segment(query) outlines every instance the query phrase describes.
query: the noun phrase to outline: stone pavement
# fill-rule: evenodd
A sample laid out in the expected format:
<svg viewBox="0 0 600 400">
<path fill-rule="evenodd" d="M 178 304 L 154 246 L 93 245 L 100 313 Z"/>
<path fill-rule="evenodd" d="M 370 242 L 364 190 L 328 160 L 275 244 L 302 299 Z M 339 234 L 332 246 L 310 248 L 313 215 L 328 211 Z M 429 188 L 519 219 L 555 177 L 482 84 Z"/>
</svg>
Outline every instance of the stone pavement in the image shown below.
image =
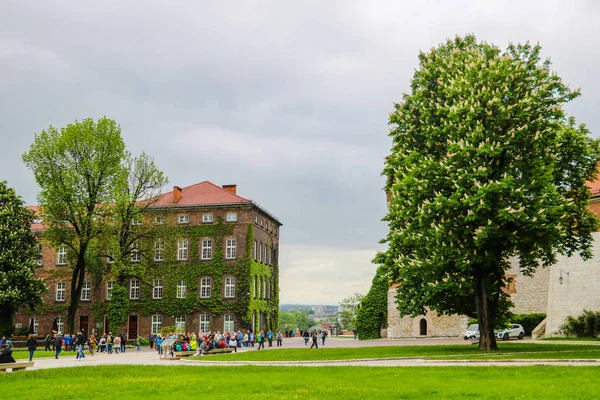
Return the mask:
<svg viewBox="0 0 600 400">
<path fill-rule="evenodd" d="M 600 366 L 600 362 L 592 360 L 579 361 L 573 360 L 567 360 L 555 362 L 549 361 L 516 360 L 491 362 L 487 361 L 442 361 L 424 360 L 417 358 L 410 359 L 406 358 L 386 359 L 352 360 L 325 362 L 318 361 L 266 362 L 243 361 L 219 362 L 184 360 L 168 360 L 159 359 L 157 352 L 146 347 L 138 353 L 135 349 L 128 349 L 125 353 L 115 354 L 97 353 L 93 356 L 86 354 L 86 358 L 81 361 L 75 359 L 76 352 L 62 352 L 58 360 L 51 358 L 34 358 L 34 370 L 53 368 L 105 365 L 161 365 L 166 366 L 175 365 L 195 367 L 212 366 L 233 366 L 250 365 L 273 366 L 302 366 L 306 367 L 325 366 L 376 366 L 383 367 L 406 366 L 511 366 L 538 365 L 551 365 Z M 326 340 L 325 347 L 360 347 L 383 346 L 465 344 L 464 339 L 420 339 L 388 340 L 384 339 L 365 341 L 342 338 L 330 338 Z M 305 348 L 304 342 L 299 338 L 285 338 L 283 348 Z M 267 344 L 266 351 L 276 351 L 275 343 L 270 349 Z M 256 351 L 257 346 L 253 348 L 242 349 L 239 351 Z M 306 348 L 307 351 L 319 351 L 316 349 Z"/>
</svg>

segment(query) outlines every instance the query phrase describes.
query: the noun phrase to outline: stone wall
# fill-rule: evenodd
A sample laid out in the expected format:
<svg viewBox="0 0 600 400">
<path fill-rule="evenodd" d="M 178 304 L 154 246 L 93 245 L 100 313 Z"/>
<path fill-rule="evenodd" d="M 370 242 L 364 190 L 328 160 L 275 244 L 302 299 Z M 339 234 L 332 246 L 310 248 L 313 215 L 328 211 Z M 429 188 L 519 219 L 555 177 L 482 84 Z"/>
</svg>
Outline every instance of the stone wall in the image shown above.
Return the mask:
<svg viewBox="0 0 600 400">
<path fill-rule="evenodd" d="M 507 273 L 513 280 L 508 288 L 508 292 L 514 305 L 512 312 L 516 314 L 546 313 L 548 298 L 548 289 L 550 273 L 550 268 L 539 268 L 531 278 L 521 274 L 518 268 L 518 260 L 512 260 L 512 267 Z"/>
<path fill-rule="evenodd" d="M 569 315 L 578 316 L 586 309 L 594 311 L 600 311 L 600 231 L 593 234 L 594 241 L 592 249 L 593 256 L 590 260 L 585 261 L 577 255 L 570 257 L 559 256 L 557 264 L 551 267 L 549 277 L 549 293 L 547 307 L 546 336 L 556 336 L 560 326 Z M 563 278 L 561 283 L 560 276 Z"/>
</svg>

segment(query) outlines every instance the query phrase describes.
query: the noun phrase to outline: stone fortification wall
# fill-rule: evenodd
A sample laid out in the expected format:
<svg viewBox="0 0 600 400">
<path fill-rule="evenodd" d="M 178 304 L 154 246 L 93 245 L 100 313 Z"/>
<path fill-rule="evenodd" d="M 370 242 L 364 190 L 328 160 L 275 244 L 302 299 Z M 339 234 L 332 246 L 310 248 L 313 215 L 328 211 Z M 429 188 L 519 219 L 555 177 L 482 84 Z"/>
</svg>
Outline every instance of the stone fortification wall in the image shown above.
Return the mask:
<svg viewBox="0 0 600 400">
<path fill-rule="evenodd" d="M 532 277 L 528 277 L 520 273 L 518 266 L 519 264 L 517 258 L 511 261 L 512 268 L 506 274 L 513 279 L 512 284 L 509 284 L 507 290 L 511 297 L 511 301 L 515 304 L 512 310 L 514 314 L 546 313 L 548 301 L 548 297 L 550 270 L 549 268 L 539 268 Z"/>
<path fill-rule="evenodd" d="M 593 233 L 594 241 L 592 249 L 593 257 L 587 262 L 577 255 L 570 257 L 559 257 L 557 264 L 551 267 L 549 277 L 549 293 L 547 307 L 546 336 L 556 336 L 560 326 L 569 315 L 578 316 L 586 309 L 594 311 L 600 311 L 600 232 Z M 561 274 L 563 278 L 561 283 Z"/>
</svg>

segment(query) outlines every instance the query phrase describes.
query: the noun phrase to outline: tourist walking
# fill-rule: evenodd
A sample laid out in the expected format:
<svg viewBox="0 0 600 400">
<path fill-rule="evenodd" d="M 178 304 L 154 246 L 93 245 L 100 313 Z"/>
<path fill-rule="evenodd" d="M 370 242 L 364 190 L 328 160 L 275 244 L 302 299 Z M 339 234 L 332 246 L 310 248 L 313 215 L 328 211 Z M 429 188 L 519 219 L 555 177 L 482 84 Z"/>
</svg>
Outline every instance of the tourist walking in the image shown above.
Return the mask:
<svg viewBox="0 0 600 400">
<path fill-rule="evenodd" d="M 121 341 L 121 351 L 123 354 L 126 350 L 126 344 L 127 338 L 124 332 L 120 335 Z"/>
<path fill-rule="evenodd" d="M 259 345 L 257 350 L 264 349 L 264 343 L 265 337 L 264 339 L 263 331 L 260 331 L 259 336 L 258 334 L 257 339 L 258 345 Z"/>
<path fill-rule="evenodd" d="M 281 347 L 282 346 L 282 342 L 283 336 L 282 332 L 279 330 L 276 336 L 277 347 Z"/>
<path fill-rule="evenodd" d="M 29 351 L 29 361 L 31 362 L 35 351 L 36 351 L 38 344 L 34 334 L 30 334 L 26 344 Z"/>
<path fill-rule="evenodd" d="M 269 347 L 272 347 L 272 343 L 274 335 L 272 331 L 270 329 L 267 334 L 268 344 L 269 342 Z"/>
<path fill-rule="evenodd" d="M 95 349 L 96 345 L 96 339 L 95 334 L 92 333 L 92 334 L 89 339 L 88 343 L 89 349 L 91 356 L 95 355 L 94 354 Z"/>
<path fill-rule="evenodd" d="M 48 336 L 47 334 L 44 341 L 45 347 L 45 351 L 50 351 L 51 345 L 51 337 L 48 333 Z"/>
<path fill-rule="evenodd" d="M 308 344 L 309 340 L 309 333 L 308 331 L 304 331 L 304 334 L 303 332 L 305 347 Z"/>
<path fill-rule="evenodd" d="M 137 350 L 138 352 L 141 351 L 142 340 L 141 336 L 138 336 L 136 340 Z"/>
<path fill-rule="evenodd" d="M 84 347 L 85 339 L 81 331 L 78 331 L 75 340 L 74 345 L 76 346 L 77 350 L 77 354 L 76 358 L 80 361 L 85 358 L 83 351 Z"/>
<path fill-rule="evenodd" d="M 55 336 L 55 340 L 54 340 L 56 352 L 55 355 L 55 359 L 58 359 L 58 355 L 60 354 L 62 350 L 62 346 L 63 340 L 60 332 L 58 332 Z"/>
<path fill-rule="evenodd" d="M 114 349 L 116 354 L 119 354 L 119 352 L 121 348 L 121 337 L 118 335 L 117 334 L 114 338 Z"/>
<path fill-rule="evenodd" d="M 248 347 L 249 337 L 248 332 L 246 332 L 243 337 L 243 345 L 244 347 Z"/>
<path fill-rule="evenodd" d="M 107 352 L 108 354 L 112 354 L 113 344 L 113 339 L 111 334 L 110 331 L 106 339 L 107 347 Z"/>
<path fill-rule="evenodd" d="M 106 351 L 106 337 L 104 336 L 102 336 L 99 341 L 98 344 L 99 344 L 99 348 L 101 353 L 105 351 Z"/>
<path fill-rule="evenodd" d="M 312 341 L 311 348 L 316 347 L 318 350 L 318 339 L 316 331 L 313 331 L 312 336 Z"/>
<path fill-rule="evenodd" d="M 326 330 L 324 330 L 322 334 L 322 344 L 324 347 L 325 341 L 328 335 L 328 331 Z"/>
</svg>

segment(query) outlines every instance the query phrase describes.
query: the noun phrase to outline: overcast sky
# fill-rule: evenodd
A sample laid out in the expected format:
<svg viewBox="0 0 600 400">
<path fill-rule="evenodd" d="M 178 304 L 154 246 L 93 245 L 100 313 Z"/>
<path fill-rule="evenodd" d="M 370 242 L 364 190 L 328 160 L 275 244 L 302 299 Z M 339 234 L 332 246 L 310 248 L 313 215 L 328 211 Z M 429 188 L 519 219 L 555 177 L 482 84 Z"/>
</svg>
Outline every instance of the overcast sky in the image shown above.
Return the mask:
<svg viewBox="0 0 600 400">
<path fill-rule="evenodd" d="M 283 1 L 0 1 L 0 179 L 5 180 L 30 204 L 34 204 L 38 189 L 32 175 L 20 160 L 36 134 L 50 125 L 61 127 L 81 118 L 107 116 L 119 122 L 128 148 L 134 154 L 144 151 L 152 155 L 172 185 L 187 186 L 207 179 L 217 184 L 238 184 L 238 194 L 256 201 L 282 221 L 280 253 L 281 303 L 336 303 L 356 291 L 366 294 L 376 268 L 369 261 L 382 246 L 377 242 L 385 236 L 386 226 L 381 220 L 386 211 L 381 172 L 389 147 L 387 116 L 408 86 L 420 52 L 458 34 L 475 33 L 478 38 L 504 47 L 510 42 L 539 41 L 561 77 L 573 87 L 582 87 L 583 96 L 567 108 L 571 114 L 588 125 L 596 137 L 600 129 L 598 110 L 600 99 L 600 2 L 591 1 Z"/>
</svg>

